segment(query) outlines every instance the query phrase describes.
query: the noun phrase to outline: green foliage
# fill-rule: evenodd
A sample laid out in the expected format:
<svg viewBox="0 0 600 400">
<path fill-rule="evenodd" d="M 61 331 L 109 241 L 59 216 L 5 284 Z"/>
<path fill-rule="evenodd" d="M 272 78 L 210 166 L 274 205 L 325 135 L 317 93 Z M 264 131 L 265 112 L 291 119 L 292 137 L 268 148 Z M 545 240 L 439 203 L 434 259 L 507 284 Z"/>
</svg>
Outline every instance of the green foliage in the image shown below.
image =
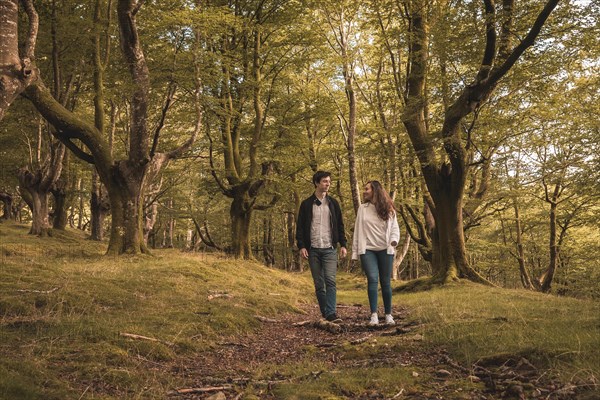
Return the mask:
<svg viewBox="0 0 600 400">
<path fill-rule="evenodd" d="M 253 214 L 251 243 L 258 259 L 263 241 L 263 219 L 271 218 L 274 232 L 288 232 L 287 215 L 296 213 L 296 201 L 312 192 L 312 168 L 331 170 L 335 176 L 332 192 L 342 203 L 349 237 L 355 217 L 350 202 L 345 142 L 340 120 L 347 119 L 346 94 L 340 71 L 341 59 L 323 11 L 345 6 L 345 17 L 354 33 L 350 44 L 357 98 L 358 123 L 355 153 L 359 183 L 377 178 L 397 192 L 396 200 L 422 210 L 422 178 L 402 125 L 410 22 L 398 2 L 388 0 L 329 4 L 314 1 L 218 2 L 160 1 L 145 2 L 136 15 L 142 46 L 150 72 L 149 128 L 156 129 L 170 84 L 178 87 L 162 128 L 157 151 L 169 151 L 187 140 L 195 125 L 194 92 L 195 66 L 198 62 L 202 93 L 202 132 L 188 158 L 172 162 L 162 176 L 164 185 L 156 199 L 160 204 L 155 236 L 174 218 L 176 246 L 183 247 L 188 230 L 195 229 L 191 217 L 206 223 L 217 246 L 230 247 L 229 201 L 221 193 L 210 172 L 212 168 L 224 177 L 222 154 L 223 87 L 230 85 L 237 105 L 233 113 L 241 128 L 241 162 L 245 168 L 255 118 L 251 92 L 260 83 L 260 104 L 266 111 L 262 135 L 257 146 L 258 164 L 272 162 L 278 167 L 255 202 L 261 206 L 278 194 L 276 207 Z M 481 180 L 483 162 L 491 159 L 490 187 L 478 206 L 464 214 L 469 223 L 467 247 L 474 268 L 495 282 L 509 288 L 520 287 L 518 268 L 510 252 L 514 252 L 514 220 L 510 201 L 517 196 L 521 209 L 527 266 L 536 278 L 547 268 L 549 234 L 548 207 L 544 200 L 542 181 L 555 182 L 560 165 L 569 160 L 567 185 L 559 210 L 559 223 L 574 215 L 564 237 L 554 292 L 577 297 L 598 296 L 598 222 L 599 164 L 598 157 L 599 81 L 598 4 L 588 2 L 560 2 L 538 39 L 500 83 L 490 99 L 464 122 L 462 139 L 469 144 L 471 171 L 465 205 Z M 100 24 L 93 25 L 94 4 L 65 0 L 35 3 L 41 20 L 35 59 L 46 85 L 54 90 L 53 28 L 63 93 L 69 87 L 74 112 L 93 122 L 93 34 L 101 31 L 104 68 L 106 123 L 114 106 L 114 157 L 123 158 L 128 152 L 131 82 L 120 52 L 115 6 L 109 14 L 103 1 Z M 447 101 L 469 84 L 480 64 L 485 43 L 482 2 L 436 2 L 428 4 L 430 55 L 427 72 L 427 120 L 432 133 L 428 140 L 440 142 L 439 131 Z M 38 117 L 24 98 L 14 102 L 0 126 L 0 188 L 16 192 L 15 170 L 34 159 Z M 515 5 L 515 25 L 511 30 L 511 44 L 524 37 L 542 3 L 530 0 Z M 89 170 L 71 159 L 72 182 L 82 179 L 83 209 L 73 206 L 70 213 L 88 218 Z M 261 31 L 263 42 L 258 59 L 263 79 L 258 84 L 250 74 L 252 31 Z M 273 240 L 281 255 L 292 253 L 286 234 L 275 234 Z M 212 140 L 213 165 L 209 164 L 209 133 Z M 231 79 L 226 83 L 223 67 L 231 68 Z M 255 10 L 262 8 L 264 20 L 257 22 Z M 275 259 L 277 267 L 286 266 L 282 256 Z M 421 273 L 428 268 L 423 259 L 418 260 Z M 577 157 L 559 157 L 568 150 Z M 399 178 L 392 188 L 392 172 Z M 21 30 L 28 28 L 24 17 Z"/>
</svg>

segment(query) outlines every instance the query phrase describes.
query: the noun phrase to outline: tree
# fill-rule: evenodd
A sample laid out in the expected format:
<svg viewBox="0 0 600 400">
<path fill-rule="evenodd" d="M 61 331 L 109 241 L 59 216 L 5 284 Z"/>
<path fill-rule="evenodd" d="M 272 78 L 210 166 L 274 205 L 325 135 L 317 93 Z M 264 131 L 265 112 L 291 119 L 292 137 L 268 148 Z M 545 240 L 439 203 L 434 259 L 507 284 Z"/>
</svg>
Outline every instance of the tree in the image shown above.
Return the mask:
<svg viewBox="0 0 600 400">
<path fill-rule="evenodd" d="M 326 38 L 331 48 L 335 53 L 341 65 L 344 84 L 344 90 L 348 106 L 347 118 L 341 108 L 338 117 L 340 121 L 340 127 L 346 142 L 349 176 L 349 181 L 354 212 L 357 212 L 361 202 L 358 185 L 355 147 L 357 132 L 357 114 L 358 110 L 355 78 L 356 56 L 355 51 L 358 25 L 356 20 L 359 15 L 359 7 L 353 2 L 346 4 L 337 4 L 332 7 L 326 4 L 321 8 L 330 31 Z"/>
<path fill-rule="evenodd" d="M 231 13 L 225 16 L 219 15 L 227 24 L 207 38 L 207 46 L 211 51 L 208 56 L 217 69 L 210 78 L 212 84 L 209 90 L 214 99 L 209 127 L 211 171 L 214 179 L 223 194 L 232 200 L 229 210 L 231 225 L 231 252 L 235 257 L 247 259 L 253 257 L 250 244 L 251 222 L 254 211 L 270 209 L 278 200 L 280 195 L 273 193 L 269 201 L 259 203 L 259 197 L 278 169 L 278 163 L 268 156 L 268 149 L 274 144 L 267 141 L 267 135 L 272 132 L 272 102 L 279 87 L 279 82 L 283 72 L 301 53 L 281 33 L 280 27 L 292 20 L 294 7 L 284 7 L 281 1 L 253 2 L 224 2 L 224 9 Z M 223 9 L 216 8 L 213 12 L 220 13 Z"/>
<path fill-rule="evenodd" d="M 426 83 L 429 58 L 429 17 L 427 3 L 418 0 L 406 3 L 406 10 L 409 21 L 409 48 L 407 90 L 403 122 L 419 161 L 430 199 L 429 206 L 435 221 L 432 239 L 432 263 L 434 271 L 433 281 L 443 283 L 459 278 L 465 278 L 479 282 L 487 282 L 469 264 L 466 254 L 463 226 L 463 198 L 468 170 L 468 154 L 461 136 L 461 124 L 464 118 L 481 106 L 490 96 L 500 81 L 515 64 L 528 47 L 532 46 L 546 21 L 557 4 L 559 0 L 549 0 L 542 9 L 524 37 L 514 48 L 510 48 L 514 32 L 513 19 L 517 14 L 512 0 L 504 2 L 499 16 L 492 0 L 484 0 L 485 11 L 481 18 L 485 25 L 485 49 L 478 71 L 473 81 L 462 89 L 443 112 L 443 120 L 439 134 L 443 149 L 443 157 L 436 152 L 436 142 L 433 138 L 428 124 Z"/>
<path fill-rule="evenodd" d="M 40 80 L 26 89 L 25 94 L 38 110 L 56 129 L 55 135 L 60 140 L 81 159 L 94 165 L 102 182 L 106 187 L 109 195 L 112 215 L 110 239 L 107 252 L 111 254 L 140 253 L 148 251 L 143 241 L 142 219 L 143 187 L 148 174 L 155 176 L 170 160 L 179 156 L 192 145 L 200 128 L 199 117 L 189 139 L 176 149 L 166 153 L 156 152 L 161 125 L 152 133 L 148 124 L 149 90 L 149 71 L 141 44 L 136 18 L 142 4 L 129 0 L 119 0 L 117 8 L 121 49 L 131 77 L 132 88 L 130 129 L 128 135 L 129 148 L 127 159 L 115 160 L 108 142 L 96 127 L 66 109 L 52 97 Z M 74 140 L 79 141 L 85 148 L 80 148 Z M 196 98 L 199 94 L 199 86 L 196 84 Z"/>
</svg>

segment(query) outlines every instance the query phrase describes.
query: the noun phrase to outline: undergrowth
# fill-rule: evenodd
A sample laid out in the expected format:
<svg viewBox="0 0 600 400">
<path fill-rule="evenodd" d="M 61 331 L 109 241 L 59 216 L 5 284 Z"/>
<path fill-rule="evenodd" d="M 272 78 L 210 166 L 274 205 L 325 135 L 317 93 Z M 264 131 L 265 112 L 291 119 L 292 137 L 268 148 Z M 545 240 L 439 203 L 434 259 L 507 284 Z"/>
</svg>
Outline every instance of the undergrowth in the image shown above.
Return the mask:
<svg viewBox="0 0 600 400">
<path fill-rule="evenodd" d="M 301 312 L 302 304 L 315 303 L 310 272 L 299 274 L 267 268 L 255 262 L 240 261 L 218 255 L 183 253 L 177 250 L 155 250 L 152 256 L 104 257 L 105 244 L 89 241 L 79 232 L 69 231 L 42 239 L 27 235 L 27 227 L 8 222 L 0 225 L 0 399 L 80 399 L 94 387 L 94 398 L 112 399 L 121 398 L 141 399 L 164 398 L 168 390 L 190 384 L 176 372 L 165 373 L 169 366 L 216 347 L 223 338 L 255 331 L 261 323 L 255 316 L 275 317 L 280 313 Z M 462 282 L 415 293 L 394 293 L 394 307 L 409 308 L 409 319 L 420 325 L 417 330 L 424 338 L 424 345 L 443 347 L 466 367 L 480 360 L 523 356 L 566 382 L 580 379 L 597 381 L 600 377 L 600 309 L 597 303 L 524 291 L 492 288 Z M 373 386 L 392 395 L 400 389 L 399 380 L 410 383 L 402 387 L 417 393 L 425 384 L 426 373 L 415 379 L 396 367 L 384 366 L 367 372 L 363 369 L 341 368 L 316 379 L 301 382 L 306 398 L 343 397 L 367 393 Z M 365 278 L 339 273 L 338 301 L 345 304 L 367 303 Z M 289 364 L 283 362 L 256 369 L 257 380 L 278 371 L 300 376 L 325 367 L 309 363 Z M 282 398 L 295 398 L 299 384 L 277 385 L 273 393 Z M 350 359 L 368 355 L 373 348 L 365 346 L 337 349 Z M 140 335 L 154 340 L 137 340 L 128 335 Z"/>
</svg>

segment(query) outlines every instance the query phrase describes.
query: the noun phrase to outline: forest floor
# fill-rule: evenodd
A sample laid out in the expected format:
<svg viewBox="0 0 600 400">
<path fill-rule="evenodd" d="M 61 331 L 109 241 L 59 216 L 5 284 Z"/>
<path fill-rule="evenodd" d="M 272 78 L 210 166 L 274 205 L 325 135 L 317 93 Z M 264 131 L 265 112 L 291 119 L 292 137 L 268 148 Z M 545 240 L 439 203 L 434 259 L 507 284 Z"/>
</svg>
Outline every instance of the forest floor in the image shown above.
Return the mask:
<svg viewBox="0 0 600 400">
<path fill-rule="evenodd" d="M 185 399 L 209 399 L 213 400 L 258 398 L 263 399 L 294 398 L 301 399 L 331 399 L 336 398 L 359 399 L 599 399 L 599 394 L 590 386 L 563 385 L 537 368 L 523 355 L 507 355 L 481 360 L 468 367 L 459 364 L 443 349 L 424 342 L 426 332 L 418 322 L 406 320 L 410 310 L 404 308 L 395 312 L 396 326 L 368 326 L 368 310 L 361 304 L 348 305 L 340 304 L 337 313 L 343 319 L 338 332 L 330 332 L 311 323 L 320 320 L 317 307 L 305 306 L 306 315 L 286 314 L 273 318 L 263 319 L 262 327 L 253 334 L 224 338 L 215 349 L 173 365 L 169 373 L 183 375 L 193 385 L 170 392 L 171 397 Z M 372 371 L 388 368 L 397 375 L 396 386 L 391 393 L 389 384 L 385 389 L 378 388 L 385 378 Z M 349 371 L 364 381 L 355 388 L 343 377 Z M 321 366 L 307 372 L 301 366 Z M 403 380 L 401 376 L 408 376 L 413 379 Z M 322 385 L 318 380 L 327 380 Z"/>
<path fill-rule="evenodd" d="M 583 400 L 600 399 L 600 305 L 597 301 L 541 294 L 523 290 L 491 288 L 463 281 L 418 292 L 404 290 L 400 282 L 394 282 L 393 308 L 397 325 L 370 327 L 364 276 L 347 272 L 338 274 L 338 314 L 344 321 L 338 325 L 317 326 L 320 320 L 310 273 L 292 273 L 251 262 L 243 262 L 218 254 L 190 254 L 175 250 L 157 250 L 153 256 L 104 257 L 105 246 L 88 240 L 79 232 L 56 233 L 50 238 L 31 237 L 23 224 L 0 223 L 0 400 L 131 399 L 157 400 L 308 399 L 570 399 Z"/>
</svg>

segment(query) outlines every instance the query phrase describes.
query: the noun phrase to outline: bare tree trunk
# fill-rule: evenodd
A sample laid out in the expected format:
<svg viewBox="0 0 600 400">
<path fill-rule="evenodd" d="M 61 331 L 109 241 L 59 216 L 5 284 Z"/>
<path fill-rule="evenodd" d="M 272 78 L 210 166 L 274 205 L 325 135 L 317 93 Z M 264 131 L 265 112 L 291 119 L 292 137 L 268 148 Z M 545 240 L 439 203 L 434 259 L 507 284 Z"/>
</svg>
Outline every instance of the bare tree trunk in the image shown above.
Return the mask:
<svg viewBox="0 0 600 400">
<path fill-rule="evenodd" d="M 158 203 L 155 201 L 146 209 L 144 217 L 144 241 L 148 246 L 148 240 L 151 235 L 155 234 L 153 230 L 157 220 L 158 210 Z"/>
<path fill-rule="evenodd" d="M 517 251 L 516 256 L 519 266 L 520 276 L 523 287 L 527 289 L 533 289 L 535 288 L 530 275 L 527 268 L 525 264 L 525 260 L 524 249 L 522 239 L 522 229 L 518 201 L 516 197 L 513 200 L 513 206 L 515 218 L 516 242 Z"/>
<path fill-rule="evenodd" d="M 1 218 L 1 219 L 6 220 L 12 219 L 11 218 L 12 214 L 13 202 L 13 197 L 10 193 L 4 192 L 0 192 L 0 199 L 3 203 L 3 214 Z"/>
<path fill-rule="evenodd" d="M 406 234 L 404 241 L 400 250 L 396 252 L 394 259 L 392 273 L 392 279 L 397 280 L 400 276 L 400 267 L 407 254 L 410 247 L 411 240 L 410 235 Z"/>
<path fill-rule="evenodd" d="M 562 191 L 560 179 L 556 184 L 551 198 L 548 195 L 548 191 L 547 186 L 545 186 L 546 192 L 546 201 L 550 204 L 549 219 L 550 230 L 549 235 L 549 262 L 546 270 L 540 279 L 541 291 L 546 293 L 550 291 L 553 280 L 556 270 L 558 261 L 559 247 L 557 244 L 557 209 L 559 201 L 558 200 Z"/>
<path fill-rule="evenodd" d="M 92 172 L 92 187 L 90 201 L 90 230 L 91 234 L 90 239 L 96 241 L 102 241 L 104 238 L 104 220 L 106 215 L 110 209 L 110 205 L 108 203 L 107 197 L 103 189 L 103 186 L 99 179 L 98 175 L 95 169 Z"/>
<path fill-rule="evenodd" d="M 233 256 L 237 258 L 250 259 L 254 258 L 251 250 L 250 241 L 250 223 L 253 209 L 246 190 L 239 188 L 234 188 L 234 197 L 231 204 L 230 211 L 230 215 L 232 223 L 231 239 L 232 249 L 231 249 Z"/>
<path fill-rule="evenodd" d="M 175 219 L 170 214 L 166 229 L 165 240 L 163 246 L 163 247 L 172 248 L 174 247 L 173 237 L 174 233 Z M 173 200 L 169 198 L 167 202 L 169 209 L 173 209 Z"/>
<path fill-rule="evenodd" d="M 274 247 L 273 238 L 273 225 L 271 216 L 266 216 L 263 220 L 263 254 L 265 265 L 268 267 L 273 267 L 275 263 Z"/>
<path fill-rule="evenodd" d="M 304 265 L 302 261 L 300 253 L 295 244 L 295 235 L 297 223 L 297 217 L 301 202 L 300 196 L 295 189 L 292 194 L 293 198 L 294 211 L 287 214 L 287 233 L 288 245 L 291 250 L 292 248 L 292 262 L 289 270 L 303 272 Z M 296 176 L 293 174 L 291 178 L 292 182 L 296 182 Z"/>
<path fill-rule="evenodd" d="M 0 121 L 2 120 L 8 107 L 25 88 L 37 78 L 38 73 L 32 63 L 34 58 L 35 43 L 37 38 L 38 24 L 38 17 L 31 0 L 23 1 L 29 18 L 29 35 L 26 41 L 24 57 L 20 57 L 19 50 L 18 8 L 19 0 L 0 0 L 0 46 Z"/>
</svg>

